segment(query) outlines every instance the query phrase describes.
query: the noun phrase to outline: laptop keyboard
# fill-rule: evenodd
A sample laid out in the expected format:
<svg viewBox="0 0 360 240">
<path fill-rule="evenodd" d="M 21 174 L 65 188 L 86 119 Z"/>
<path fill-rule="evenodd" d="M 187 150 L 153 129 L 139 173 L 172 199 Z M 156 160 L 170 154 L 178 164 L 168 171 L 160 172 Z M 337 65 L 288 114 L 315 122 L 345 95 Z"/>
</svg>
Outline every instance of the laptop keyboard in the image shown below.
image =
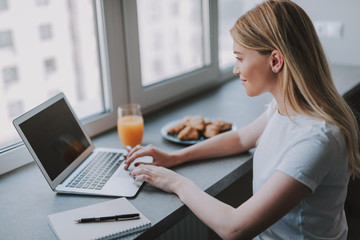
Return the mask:
<svg viewBox="0 0 360 240">
<path fill-rule="evenodd" d="M 102 188 L 125 159 L 125 156 L 121 153 L 101 152 L 97 152 L 93 159 L 88 163 L 86 167 L 81 170 L 65 187 L 88 189 L 101 190 Z"/>
</svg>

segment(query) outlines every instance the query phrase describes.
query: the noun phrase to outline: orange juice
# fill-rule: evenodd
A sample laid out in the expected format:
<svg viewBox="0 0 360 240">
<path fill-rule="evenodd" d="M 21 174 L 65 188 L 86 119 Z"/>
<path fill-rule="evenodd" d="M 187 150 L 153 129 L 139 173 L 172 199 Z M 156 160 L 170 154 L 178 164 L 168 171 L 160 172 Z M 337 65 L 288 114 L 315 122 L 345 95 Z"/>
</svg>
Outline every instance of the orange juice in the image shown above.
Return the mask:
<svg viewBox="0 0 360 240">
<path fill-rule="evenodd" d="M 142 116 L 130 115 L 126 116 L 124 116 L 119 119 L 118 118 L 117 126 L 118 132 L 120 139 L 124 146 L 129 146 L 134 147 L 141 144 L 143 136 L 144 128 L 144 122 Z"/>
</svg>

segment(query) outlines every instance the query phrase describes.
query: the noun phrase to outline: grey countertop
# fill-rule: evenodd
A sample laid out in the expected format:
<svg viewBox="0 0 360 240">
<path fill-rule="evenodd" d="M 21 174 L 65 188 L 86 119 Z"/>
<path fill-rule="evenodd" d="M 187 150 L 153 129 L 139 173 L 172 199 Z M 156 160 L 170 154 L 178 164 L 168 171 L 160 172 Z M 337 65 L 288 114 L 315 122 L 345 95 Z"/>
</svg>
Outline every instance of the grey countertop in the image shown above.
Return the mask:
<svg viewBox="0 0 360 240">
<path fill-rule="evenodd" d="M 52 213 L 63 211 L 112 199 L 107 197 L 70 195 L 57 194 L 52 191 L 34 162 L 0 176 L 0 210 L 1 214 L 0 233 L 1 239 L 56 239 L 55 235 L 48 224 L 47 216 Z M 142 145 L 152 144 L 168 152 L 184 147 L 183 145 L 176 144 L 162 138 L 160 134 L 161 127 L 171 121 L 183 118 L 188 115 L 201 115 L 212 119 L 220 118 L 232 122 L 239 128 L 249 123 L 264 111 L 266 103 L 270 101 L 271 96 L 266 94 L 262 96 L 253 98 L 247 97 L 239 80 L 232 80 L 217 88 L 145 116 L 145 133 Z M 252 154 L 248 152 L 242 154 L 221 158 L 185 164 L 172 169 L 189 178 L 197 184 L 201 189 L 214 196 L 226 188 L 252 169 Z M 176 196 L 154 188 L 148 184 L 144 184 L 136 196 L 128 199 L 152 222 L 152 227 L 141 234 L 133 235 L 129 238 L 148 239 L 154 239 L 182 219 L 189 211 Z M 339 90 L 342 94 L 360 81 L 360 68 L 344 67 L 333 67 L 334 78 Z M 115 129 L 96 137 L 93 141 L 96 147 L 122 147 Z"/>
</svg>

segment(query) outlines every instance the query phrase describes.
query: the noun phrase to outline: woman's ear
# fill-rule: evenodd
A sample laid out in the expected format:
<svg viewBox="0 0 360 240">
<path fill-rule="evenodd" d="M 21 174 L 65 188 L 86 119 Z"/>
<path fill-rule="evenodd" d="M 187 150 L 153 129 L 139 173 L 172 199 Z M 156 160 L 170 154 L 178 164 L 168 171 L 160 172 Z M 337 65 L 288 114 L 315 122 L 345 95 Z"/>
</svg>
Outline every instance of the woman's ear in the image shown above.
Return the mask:
<svg viewBox="0 0 360 240">
<path fill-rule="evenodd" d="M 284 62 L 282 54 L 277 50 L 273 50 L 271 53 L 270 57 L 271 61 L 270 63 L 273 73 L 278 73 L 282 69 Z"/>
</svg>

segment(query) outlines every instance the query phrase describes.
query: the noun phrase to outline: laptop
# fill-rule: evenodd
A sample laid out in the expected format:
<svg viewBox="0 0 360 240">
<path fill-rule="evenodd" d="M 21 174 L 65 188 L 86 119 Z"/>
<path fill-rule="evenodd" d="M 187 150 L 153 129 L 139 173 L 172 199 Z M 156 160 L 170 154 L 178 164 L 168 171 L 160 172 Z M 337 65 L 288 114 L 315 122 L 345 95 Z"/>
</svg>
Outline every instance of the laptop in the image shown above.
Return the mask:
<svg viewBox="0 0 360 240">
<path fill-rule="evenodd" d="M 135 195 L 141 186 L 143 182 L 135 182 L 129 174 L 129 171 L 124 169 L 124 160 L 127 153 L 126 149 L 95 148 L 75 114 L 64 94 L 61 93 L 57 95 L 15 119 L 13 123 L 21 138 L 37 164 L 48 183 L 53 191 L 61 193 L 95 195 L 125 197 L 131 197 Z M 152 162 L 152 157 L 137 158 L 136 162 Z"/>
</svg>

